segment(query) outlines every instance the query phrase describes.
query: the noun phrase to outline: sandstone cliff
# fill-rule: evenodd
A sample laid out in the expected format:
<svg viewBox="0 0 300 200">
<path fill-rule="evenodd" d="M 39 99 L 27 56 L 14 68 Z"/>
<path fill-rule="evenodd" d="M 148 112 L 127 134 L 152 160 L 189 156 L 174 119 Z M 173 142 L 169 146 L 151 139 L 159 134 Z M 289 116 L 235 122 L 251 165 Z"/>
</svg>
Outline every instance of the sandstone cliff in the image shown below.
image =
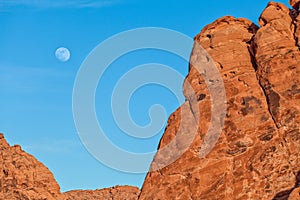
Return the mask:
<svg viewBox="0 0 300 200">
<path fill-rule="evenodd" d="M 210 153 L 203 158 L 198 155 L 206 135 L 212 117 L 211 108 L 211 95 L 203 77 L 191 64 L 183 89 L 187 101 L 169 117 L 168 124 L 159 145 L 160 149 L 172 141 L 177 134 L 181 134 L 173 149 L 156 156 L 150 168 L 162 165 L 186 144 L 192 135 L 193 127 L 197 127 L 197 133 L 188 150 L 178 159 L 173 163 L 159 170 L 148 173 L 141 192 L 136 188 L 127 186 L 91 191 L 72 191 L 62 194 L 57 183 L 47 168 L 30 155 L 21 150 L 19 146 L 9 146 L 0 134 L 0 199 L 10 200 L 19 199 L 56 199 L 61 200 L 78 199 L 109 199 L 116 200 L 139 199 L 143 200 L 162 199 L 177 199 L 190 200 L 207 199 L 211 200 L 218 199 L 283 199 L 295 200 L 300 199 L 300 107 L 300 29 L 299 0 L 290 0 L 294 10 L 288 9 L 284 4 L 270 2 L 259 18 L 259 27 L 247 19 L 228 17 L 224 17 L 207 26 L 195 38 L 195 42 L 201 44 L 214 61 L 223 79 L 226 92 L 227 109 L 224 126 L 218 141 Z M 191 57 L 191 62 L 197 59 L 199 55 L 198 49 L 194 48 Z M 180 124 L 182 111 L 186 112 L 184 123 Z M 191 85 L 193 90 L 187 86 L 187 82 Z M 196 99 L 192 97 L 196 91 Z"/>
<path fill-rule="evenodd" d="M 200 158 L 199 151 L 205 137 L 211 118 L 211 103 L 210 94 L 203 78 L 192 64 L 185 82 L 192 85 L 193 91 L 184 85 L 184 92 L 187 102 L 171 115 L 168 125 L 160 142 L 159 149 L 163 147 L 171 141 L 177 133 L 180 123 L 181 109 L 188 109 L 191 114 L 194 108 L 187 105 L 199 106 L 201 111 L 198 122 L 191 120 L 189 124 L 184 124 L 182 128 L 198 125 L 198 132 L 189 149 L 175 162 L 159 171 L 149 172 L 145 180 L 139 199 L 259 199 L 300 199 L 299 189 L 300 183 L 300 134 L 299 130 L 300 120 L 300 57 L 299 47 L 300 25 L 300 17 L 297 10 L 289 10 L 285 5 L 271 2 L 259 17 L 260 28 L 247 19 L 224 17 L 207 26 L 195 38 L 195 42 L 200 44 L 210 54 L 223 78 L 227 99 L 227 110 L 224 127 L 216 146 L 205 158 Z M 152 163 L 152 167 L 161 164 L 165 158 L 171 157 L 181 146 L 176 146 L 169 154 L 157 155 Z M 198 48 L 194 48 L 191 57 L 191 62 L 199 56 Z M 293 8 L 298 9 L 299 1 L 292 1 Z M 196 90 L 197 102 L 190 98 Z"/>
</svg>

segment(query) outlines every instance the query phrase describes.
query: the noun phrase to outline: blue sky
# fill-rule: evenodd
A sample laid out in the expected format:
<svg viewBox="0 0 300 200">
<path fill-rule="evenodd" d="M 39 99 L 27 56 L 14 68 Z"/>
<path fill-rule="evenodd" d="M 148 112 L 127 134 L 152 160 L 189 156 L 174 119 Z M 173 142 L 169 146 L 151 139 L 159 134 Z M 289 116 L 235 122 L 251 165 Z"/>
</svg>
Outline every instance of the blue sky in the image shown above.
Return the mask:
<svg viewBox="0 0 300 200">
<path fill-rule="evenodd" d="M 1 101 L 0 130 L 11 144 L 19 144 L 28 152 L 32 154 L 41 161 L 53 172 L 63 191 L 74 189 L 93 189 L 121 185 L 134 185 L 140 187 L 146 174 L 132 174 L 116 171 L 102 164 L 90 155 L 80 141 L 73 121 L 72 108 L 72 92 L 76 74 L 87 55 L 101 42 L 113 35 L 129 29 L 145 27 L 163 27 L 178 31 L 192 37 L 199 33 L 203 27 L 220 17 L 227 15 L 248 18 L 257 24 L 258 17 L 267 4 L 266 0 L 254 1 L 247 0 L 241 1 L 208 1 L 190 0 L 180 1 L 110 0 L 104 1 L 82 0 L 54 1 L 46 0 L 42 1 L 34 0 L 0 0 L 0 83 Z M 136 152 L 143 152 L 156 149 L 162 132 L 146 141 L 134 140 L 123 135 L 114 122 L 109 107 L 111 91 L 118 80 L 121 76 L 136 65 L 153 62 L 161 63 L 169 66 L 185 76 L 188 68 L 187 63 L 179 58 L 162 51 L 146 50 L 126 55 L 117 60 L 107 71 L 97 90 L 96 99 L 96 107 L 98 119 L 102 123 L 108 137 L 116 144 L 128 150 Z M 151 105 L 158 103 L 164 106 L 168 115 L 176 109 L 179 105 L 174 96 L 167 89 L 153 85 L 148 85 L 135 92 L 129 105 L 133 120 L 138 124 L 143 125 L 149 123 L 148 110 Z M 55 58 L 55 50 L 62 45 L 71 51 L 71 59 L 67 62 L 61 62 Z"/>
</svg>

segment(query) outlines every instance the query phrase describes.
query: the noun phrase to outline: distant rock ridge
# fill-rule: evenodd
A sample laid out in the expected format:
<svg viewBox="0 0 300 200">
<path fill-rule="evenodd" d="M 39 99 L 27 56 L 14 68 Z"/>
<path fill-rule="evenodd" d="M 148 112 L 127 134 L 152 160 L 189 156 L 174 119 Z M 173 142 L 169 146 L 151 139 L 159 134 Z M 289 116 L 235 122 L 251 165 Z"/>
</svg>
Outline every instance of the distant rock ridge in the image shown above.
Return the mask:
<svg viewBox="0 0 300 200">
<path fill-rule="evenodd" d="M 259 18 L 259 27 L 245 18 L 223 17 L 208 25 L 193 39 L 198 43 L 210 54 L 223 78 L 227 99 L 227 110 L 224 128 L 216 145 L 210 153 L 204 158 L 199 158 L 199 150 L 205 137 L 211 118 L 211 97 L 204 80 L 195 68 L 191 65 L 183 87 L 186 102 L 169 117 L 168 123 L 158 148 L 164 147 L 175 137 L 181 121 L 181 110 L 185 109 L 193 115 L 200 113 L 192 113 L 191 102 L 195 100 L 190 98 L 193 92 L 185 85 L 189 82 L 198 97 L 196 104 L 201 112 L 199 122 L 190 119 L 181 126 L 186 133 L 186 137 L 182 137 L 173 150 L 163 155 L 157 155 L 152 162 L 152 166 L 160 165 L 166 158 L 172 157 L 173 153 L 188 140 L 190 126 L 198 125 L 198 132 L 191 146 L 179 159 L 158 171 L 149 172 L 146 177 L 141 192 L 138 188 L 127 186 L 119 186 L 111 188 L 91 191 L 87 190 L 62 193 L 51 172 L 41 163 L 32 156 L 26 153 L 18 146 L 10 147 L 0 133 L 0 200 L 28 199 L 32 200 L 87 200 L 98 199 L 121 200 L 171 200 L 175 199 L 190 200 L 226 200 L 239 199 L 300 200 L 300 58 L 300 19 L 299 10 L 300 0 L 289 0 L 293 10 L 280 3 L 270 2 Z M 195 47 L 191 55 L 191 60 L 196 59 L 199 53 Z"/>
<path fill-rule="evenodd" d="M 47 167 L 46 167 L 32 156 L 23 151 L 19 145 L 11 146 L 5 141 L 3 134 L 0 134 L 0 200 L 11 200 L 9 199 L 18 200 L 32 200 L 30 199 L 42 200 L 46 199 L 51 200 L 61 199 L 60 188 L 52 174 Z"/>
<path fill-rule="evenodd" d="M 140 193 L 140 191 L 137 187 L 127 186 L 114 186 L 116 187 L 102 189 L 98 190 L 79 190 L 71 191 L 64 193 L 65 197 L 65 199 L 64 200 L 101 200 L 137 200 Z"/>
<path fill-rule="evenodd" d="M 3 134 L 0 133 L 0 200 L 97 200 L 101 199 L 114 200 L 136 200 L 140 192 L 137 187 L 127 186 L 119 186 L 98 190 L 78 190 L 61 193 L 60 188 L 53 175 L 49 170 L 49 169 L 31 155 L 23 151 L 19 145 L 11 146 L 5 141 Z"/>
</svg>

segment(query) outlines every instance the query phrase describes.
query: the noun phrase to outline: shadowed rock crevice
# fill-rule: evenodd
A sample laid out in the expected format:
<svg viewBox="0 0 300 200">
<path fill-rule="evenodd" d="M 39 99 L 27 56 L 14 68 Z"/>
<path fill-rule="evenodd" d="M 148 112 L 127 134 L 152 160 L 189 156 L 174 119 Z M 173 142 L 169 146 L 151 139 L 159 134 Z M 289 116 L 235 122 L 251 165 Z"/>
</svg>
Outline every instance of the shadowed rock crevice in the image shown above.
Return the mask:
<svg viewBox="0 0 300 200">
<path fill-rule="evenodd" d="M 274 116 L 274 113 L 276 113 L 276 110 L 279 106 L 279 101 L 276 101 L 275 103 L 275 97 L 274 99 L 269 97 L 265 88 L 262 84 L 259 77 L 258 78 L 258 74 L 256 74 L 256 79 L 258 84 L 263 92 L 265 100 L 267 103 L 268 107 L 268 111 L 277 129 L 279 129 L 278 125 Z M 256 49 L 257 47 L 254 41 L 255 35 L 254 35 L 249 42 L 249 48 L 248 46 L 250 57 L 251 55 L 251 63 L 256 73 L 258 69 L 258 65 L 256 59 Z M 265 20 L 264 23 L 266 23 Z"/>
<path fill-rule="evenodd" d="M 290 10 L 290 16 L 292 20 L 292 23 L 294 27 L 293 36 L 294 34 L 295 43 L 295 47 L 296 45 L 299 49 L 300 45 L 299 42 L 300 44 L 299 38 L 300 40 L 298 33 L 299 35 L 299 30 L 300 28 L 298 24 L 299 22 L 298 23 L 299 19 L 298 18 L 299 14 L 299 10 L 294 9 Z"/>
<path fill-rule="evenodd" d="M 263 92 L 266 99 L 267 105 L 268 103 L 268 109 L 269 113 L 271 116 L 275 126 L 276 126 L 277 129 L 279 129 L 279 126 L 277 122 L 276 124 L 276 115 L 280 106 L 279 102 L 280 98 L 280 97 L 277 93 L 272 90 L 268 90 L 263 87 L 262 83 L 258 80 L 260 86 Z"/>
<path fill-rule="evenodd" d="M 290 195 L 295 189 L 300 187 L 300 172 L 299 170 L 296 176 L 296 182 L 294 187 L 288 190 L 280 192 L 277 194 L 275 196 L 272 200 L 288 200 L 290 196 Z M 300 192 L 299 194 L 299 200 L 300 198 Z"/>
</svg>

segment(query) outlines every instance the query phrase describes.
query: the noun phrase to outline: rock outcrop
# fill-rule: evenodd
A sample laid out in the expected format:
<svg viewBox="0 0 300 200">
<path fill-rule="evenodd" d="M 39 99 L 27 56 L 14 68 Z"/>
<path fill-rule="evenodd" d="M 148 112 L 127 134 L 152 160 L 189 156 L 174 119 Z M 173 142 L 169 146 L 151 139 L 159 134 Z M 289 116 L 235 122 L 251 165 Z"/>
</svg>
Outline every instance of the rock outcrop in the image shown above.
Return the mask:
<svg viewBox="0 0 300 200">
<path fill-rule="evenodd" d="M 137 187 L 127 186 L 119 186 L 98 190 L 80 190 L 63 193 L 60 192 L 60 188 L 49 169 L 31 155 L 23 151 L 19 145 L 11 146 L 5 141 L 3 134 L 0 134 L 0 200 L 97 200 L 101 199 L 110 200 L 136 200 L 140 192 Z"/>
<path fill-rule="evenodd" d="M 300 1 L 298 0 L 289 0 L 290 5 L 295 9 L 298 10 L 299 8 Z"/>
<path fill-rule="evenodd" d="M 54 178 L 52 173 L 41 163 L 32 156 L 23 151 L 19 145 L 11 146 L 5 141 L 3 134 L 0 134 L 0 200 L 29 200 L 33 199 L 38 200 L 56 200 L 62 197 L 60 193 L 60 188 Z"/>
<path fill-rule="evenodd" d="M 227 16 L 217 20 L 203 29 L 200 34 L 195 37 L 195 46 L 191 55 L 191 64 L 183 88 L 186 102 L 169 117 L 168 124 L 159 145 L 160 150 L 176 138 L 176 141 L 169 150 L 155 156 L 150 169 L 155 169 L 174 157 L 194 137 L 190 146 L 176 161 L 158 170 L 150 171 L 147 175 L 141 191 L 137 188 L 128 186 L 119 186 L 106 189 L 90 191 L 72 191 L 61 194 L 59 186 L 50 171 L 32 156 L 26 153 L 18 146 L 9 146 L 0 133 L 0 199 L 11 200 L 17 199 L 52 200 L 76 200 L 86 199 L 135 200 L 172 199 L 194 200 L 203 199 L 216 200 L 249 199 L 300 200 L 300 61 L 300 17 L 299 12 L 300 0 L 289 0 L 293 10 L 280 3 L 270 2 L 259 18 L 259 26 L 246 19 Z M 200 54 L 197 44 L 201 45 L 210 55 L 219 71 L 224 83 L 227 109 L 223 129 L 217 142 L 210 153 L 203 157 L 199 155 L 212 120 L 219 120 L 212 117 L 212 97 L 204 78 L 205 74 L 198 71 L 193 63 L 199 58 Z M 215 84 L 212 79 L 209 84 Z"/>
<path fill-rule="evenodd" d="M 300 158 L 300 134 L 299 130 L 300 122 L 300 56 L 298 39 L 300 24 L 300 17 L 297 10 L 290 10 L 283 4 L 270 2 L 259 18 L 260 28 L 247 19 L 224 17 L 207 26 L 195 38 L 195 43 L 199 43 L 210 54 L 223 78 L 227 99 L 227 110 L 224 127 L 216 146 L 204 159 L 199 156 L 199 152 L 209 126 L 211 118 L 211 97 L 202 75 L 191 64 L 184 88 L 186 103 L 171 116 L 168 125 L 159 146 L 161 148 L 169 143 L 177 133 L 181 118 L 179 110 L 191 104 L 189 112 L 193 113 L 193 107 L 198 106 L 200 111 L 197 134 L 191 146 L 180 158 L 173 163 L 158 171 L 149 172 L 145 180 L 139 199 L 242 199 L 300 199 L 299 188 Z M 156 166 L 163 162 L 163 158 L 172 157 L 172 152 L 176 152 L 176 147 L 168 154 L 156 156 L 151 166 Z M 191 56 L 191 63 L 199 57 L 199 50 L 195 47 Z M 293 8 L 298 9 L 298 1 L 291 1 Z M 195 91 L 198 102 L 194 102 L 191 97 Z M 184 126 L 195 126 L 195 121 L 190 120 L 189 124 Z M 192 86 L 193 90 L 186 87 L 187 83 Z"/>
<path fill-rule="evenodd" d="M 71 191 L 64 193 L 65 197 L 65 199 L 64 200 L 113 200 L 137 200 L 139 195 L 140 191 L 137 187 L 127 186 L 117 186 L 115 187 L 102 189 L 100 190 L 81 190 Z"/>
</svg>

